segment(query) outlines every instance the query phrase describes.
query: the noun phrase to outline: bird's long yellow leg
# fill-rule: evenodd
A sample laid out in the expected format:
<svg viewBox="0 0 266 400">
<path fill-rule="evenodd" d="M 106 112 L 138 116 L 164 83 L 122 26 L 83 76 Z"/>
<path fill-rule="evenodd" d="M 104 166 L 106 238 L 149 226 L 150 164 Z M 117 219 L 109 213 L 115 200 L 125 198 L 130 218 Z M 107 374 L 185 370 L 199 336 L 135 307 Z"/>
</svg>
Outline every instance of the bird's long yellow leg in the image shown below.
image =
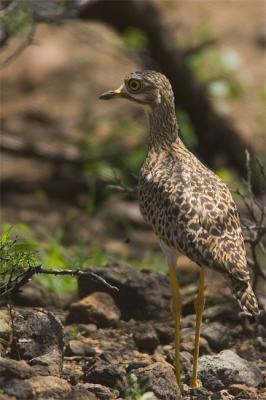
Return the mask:
<svg viewBox="0 0 266 400">
<path fill-rule="evenodd" d="M 196 310 L 196 319 L 195 338 L 193 364 L 193 369 L 191 387 L 195 387 L 199 386 L 197 379 L 198 366 L 199 350 L 200 331 L 202 319 L 202 314 L 203 314 L 205 298 L 204 297 L 204 288 L 205 272 L 205 268 L 202 266 L 200 270 L 200 274 L 199 287 L 197 301 L 195 308 Z"/>
<path fill-rule="evenodd" d="M 180 330 L 181 308 L 181 304 L 179 284 L 177 279 L 175 265 L 171 265 L 170 268 L 170 279 L 172 294 L 172 298 L 173 308 L 175 323 L 175 372 L 177 383 L 181 390 L 182 392 L 182 387 L 180 369 Z"/>
</svg>

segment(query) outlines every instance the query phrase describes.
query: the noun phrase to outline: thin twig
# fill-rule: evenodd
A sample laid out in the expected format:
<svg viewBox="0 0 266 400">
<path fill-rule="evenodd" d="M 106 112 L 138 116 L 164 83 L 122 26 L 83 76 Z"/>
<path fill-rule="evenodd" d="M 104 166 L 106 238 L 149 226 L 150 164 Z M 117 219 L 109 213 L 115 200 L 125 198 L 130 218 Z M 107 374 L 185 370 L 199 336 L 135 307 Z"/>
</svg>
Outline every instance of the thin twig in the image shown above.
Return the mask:
<svg viewBox="0 0 266 400">
<path fill-rule="evenodd" d="M 252 267 L 253 273 L 253 285 L 256 291 L 259 276 L 266 280 L 266 275 L 260 263 L 258 255 L 258 250 L 260 250 L 266 254 L 266 250 L 263 243 L 263 239 L 266 233 L 266 226 L 265 222 L 266 214 L 266 208 L 259 202 L 254 194 L 252 184 L 252 177 L 251 160 L 249 152 L 246 149 L 246 169 L 247 177 L 244 182 L 248 193 L 243 193 L 238 189 L 233 191 L 242 199 L 250 218 L 246 220 L 242 220 L 242 225 L 246 232 L 244 240 L 248 244 L 251 257 L 247 257 L 248 265 Z M 259 160 L 256 159 L 262 178 L 266 181 L 266 175 L 263 167 Z"/>
<path fill-rule="evenodd" d="M 263 166 L 263 165 L 260 160 L 256 157 L 255 156 L 255 160 L 259 168 L 261 175 L 263 178 L 266 184 L 266 172 Z"/>
<path fill-rule="evenodd" d="M 126 193 L 135 194 L 137 190 L 134 188 L 127 186 L 126 185 L 121 183 L 120 185 L 116 185 L 112 184 L 108 185 L 107 186 L 108 189 L 113 190 L 120 192 Z"/>
</svg>

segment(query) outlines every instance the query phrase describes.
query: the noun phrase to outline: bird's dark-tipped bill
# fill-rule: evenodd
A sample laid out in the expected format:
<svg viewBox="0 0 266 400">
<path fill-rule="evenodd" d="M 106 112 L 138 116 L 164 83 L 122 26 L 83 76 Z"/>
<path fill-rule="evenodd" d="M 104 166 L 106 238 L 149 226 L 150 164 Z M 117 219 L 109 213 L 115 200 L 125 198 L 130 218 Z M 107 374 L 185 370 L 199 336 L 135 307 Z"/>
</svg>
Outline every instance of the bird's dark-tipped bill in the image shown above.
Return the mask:
<svg viewBox="0 0 266 400">
<path fill-rule="evenodd" d="M 100 95 L 99 99 L 108 100 L 114 97 L 117 93 L 115 91 L 111 90 L 108 91 Z"/>
</svg>

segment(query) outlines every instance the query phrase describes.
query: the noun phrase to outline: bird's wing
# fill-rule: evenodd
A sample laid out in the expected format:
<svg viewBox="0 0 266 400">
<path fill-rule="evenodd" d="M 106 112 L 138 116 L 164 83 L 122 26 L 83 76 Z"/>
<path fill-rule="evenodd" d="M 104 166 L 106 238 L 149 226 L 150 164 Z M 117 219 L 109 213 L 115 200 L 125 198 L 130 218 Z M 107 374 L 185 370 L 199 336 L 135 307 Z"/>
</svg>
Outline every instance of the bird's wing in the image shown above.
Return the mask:
<svg viewBox="0 0 266 400">
<path fill-rule="evenodd" d="M 172 215 L 172 224 L 176 225 L 177 234 L 173 236 L 174 245 L 179 248 L 194 261 L 200 264 L 212 267 L 233 277 L 240 280 L 249 280 L 249 273 L 246 264 L 246 253 L 237 209 L 230 192 L 226 185 L 212 172 L 195 159 L 197 163 L 197 167 L 202 170 L 195 169 L 195 164 L 192 170 L 183 170 L 181 176 L 183 180 L 182 185 L 182 190 L 176 190 L 173 194 L 171 199 L 172 208 L 179 204 L 179 213 L 176 218 L 171 209 L 168 216 Z"/>
</svg>

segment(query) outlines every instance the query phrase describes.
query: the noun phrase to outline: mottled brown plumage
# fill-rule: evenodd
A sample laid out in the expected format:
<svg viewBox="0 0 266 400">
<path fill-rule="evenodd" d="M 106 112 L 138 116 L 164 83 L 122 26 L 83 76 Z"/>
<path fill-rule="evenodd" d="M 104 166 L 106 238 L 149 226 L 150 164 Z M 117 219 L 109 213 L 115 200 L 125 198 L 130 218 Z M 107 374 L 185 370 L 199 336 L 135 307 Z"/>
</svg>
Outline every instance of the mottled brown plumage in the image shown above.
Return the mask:
<svg viewBox="0 0 266 400">
<path fill-rule="evenodd" d="M 259 315 L 258 304 L 250 284 L 250 278 L 246 260 L 246 253 L 237 210 L 229 190 L 219 177 L 205 166 L 185 147 L 180 138 L 175 112 L 174 97 L 171 86 L 167 78 L 160 73 L 153 71 L 131 73 L 126 77 L 124 83 L 118 90 L 105 93 L 102 98 L 111 98 L 117 95 L 144 105 L 149 121 L 148 151 L 146 159 L 140 171 L 138 190 L 140 208 L 145 220 L 149 223 L 160 240 L 162 249 L 165 254 L 170 267 L 175 265 L 178 254 L 185 254 L 201 267 L 206 266 L 214 269 L 222 273 L 230 284 L 233 293 L 244 313 L 250 315 Z M 196 329 L 199 334 L 201 317 L 204 303 L 204 271 L 202 271 L 200 288 L 199 317 L 198 325 Z M 197 349 L 194 356 L 194 368 L 192 385 L 196 385 L 199 337 L 195 345 Z M 176 335 L 177 357 L 179 350 L 179 322 L 177 318 L 176 323 Z M 174 308 L 178 306 L 179 296 L 174 299 Z M 177 380 L 181 387 L 180 372 L 177 370 Z M 172 292 L 179 291 L 177 286 Z"/>
<path fill-rule="evenodd" d="M 184 145 L 179 136 L 175 113 L 174 97 L 171 86 L 167 78 L 160 73 L 152 71 L 130 73 L 125 79 L 125 83 L 122 89 L 123 97 L 130 99 L 145 105 L 149 121 L 149 137 L 147 157 L 140 172 L 139 181 L 139 202 L 141 211 L 146 221 L 151 224 L 155 233 L 163 244 L 164 251 L 175 251 L 186 255 L 198 264 L 213 268 L 224 274 L 231 286 L 234 295 L 245 313 L 258 315 L 258 305 L 250 284 L 249 272 L 247 266 L 245 248 L 237 209 L 229 190 L 219 177 L 201 163 Z M 142 90 L 135 93 L 130 91 L 126 83 L 132 80 L 139 80 L 142 86 Z"/>
</svg>

